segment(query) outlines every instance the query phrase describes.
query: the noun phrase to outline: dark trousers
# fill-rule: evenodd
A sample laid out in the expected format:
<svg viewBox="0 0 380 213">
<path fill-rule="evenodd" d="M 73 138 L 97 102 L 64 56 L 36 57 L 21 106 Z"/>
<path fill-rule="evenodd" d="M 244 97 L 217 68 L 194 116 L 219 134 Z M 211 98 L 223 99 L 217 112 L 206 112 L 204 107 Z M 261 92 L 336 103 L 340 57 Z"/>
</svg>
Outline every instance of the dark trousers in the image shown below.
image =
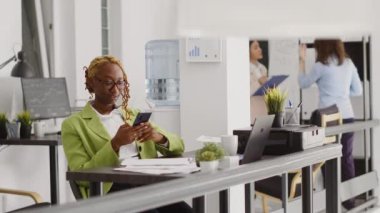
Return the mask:
<svg viewBox="0 0 380 213">
<path fill-rule="evenodd" d="M 353 152 L 353 148 L 354 132 L 350 132 L 342 134 L 341 143 L 342 147 L 341 168 L 341 180 L 342 182 L 350 179 L 354 177 L 355 177 L 355 167 L 354 160 L 352 152 Z M 350 209 L 354 207 L 354 199 L 350 199 L 344 202 L 343 201 L 343 205 L 346 209 Z M 353 117 L 348 119 L 343 119 L 343 124 L 351 123 L 355 122 L 354 121 Z"/>
<path fill-rule="evenodd" d="M 145 213 L 193 213 L 193 211 L 192 209 L 186 202 L 182 201 L 183 202 L 179 202 L 171 204 L 165 206 L 157 207 L 156 209 L 152 209 L 142 212 Z M 125 184 L 113 183 L 113 184 L 109 192 L 110 193 L 116 192 L 118 191 L 130 189 L 138 186 L 131 185 L 129 184 Z"/>
</svg>

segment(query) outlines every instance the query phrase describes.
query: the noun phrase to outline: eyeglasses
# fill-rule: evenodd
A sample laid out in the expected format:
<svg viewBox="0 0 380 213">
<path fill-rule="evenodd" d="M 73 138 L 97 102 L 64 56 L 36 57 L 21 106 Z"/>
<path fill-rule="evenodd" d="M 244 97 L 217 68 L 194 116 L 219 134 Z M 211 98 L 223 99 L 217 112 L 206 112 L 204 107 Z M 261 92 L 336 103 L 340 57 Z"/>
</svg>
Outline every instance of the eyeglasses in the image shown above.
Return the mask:
<svg viewBox="0 0 380 213">
<path fill-rule="evenodd" d="M 116 81 L 110 80 L 102 80 L 95 76 L 93 77 L 98 81 L 102 83 L 105 88 L 110 90 L 111 89 L 115 86 L 119 89 L 124 89 L 126 85 L 126 84 L 125 80 L 120 80 Z"/>
</svg>

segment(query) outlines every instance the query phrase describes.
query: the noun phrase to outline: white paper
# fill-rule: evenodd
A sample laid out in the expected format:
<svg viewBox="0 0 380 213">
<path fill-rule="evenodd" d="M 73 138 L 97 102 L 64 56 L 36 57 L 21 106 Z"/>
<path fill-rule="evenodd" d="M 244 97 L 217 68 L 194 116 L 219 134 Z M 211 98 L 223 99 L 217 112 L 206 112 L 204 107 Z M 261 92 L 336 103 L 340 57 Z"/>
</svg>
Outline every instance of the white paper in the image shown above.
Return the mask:
<svg viewBox="0 0 380 213">
<path fill-rule="evenodd" d="M 174 166 L 189 165 L 195 161 L 191 158 L 155 158 L 153 159 L 124 159 L 121 163 L 121 165 L 126 166 Z"/>
<path fill-rule="evenodd" d="M 201 142 L 206 142 L 219 143 L 221 142 L 221 138 L 219 137 L 217 137 L 209 136 L 202 135 L 200 136 L 196 139 L 196 141 Z"/>
<path fill-rule="evenodd" d="M 135 172 L 149 174 L 154 174 L 158 175 L 163 174 L 187 174 L 195 172 L 200 170 L 200 168 L 196 166 L 195 162 L 192 163 L 188 165 L 166 166 L 162 165 L 158 166 L 148 166 L 150 165 L 139 166 L 135 165 L 116 168 L 113 170 L 122 171 Z"/>
</svg>

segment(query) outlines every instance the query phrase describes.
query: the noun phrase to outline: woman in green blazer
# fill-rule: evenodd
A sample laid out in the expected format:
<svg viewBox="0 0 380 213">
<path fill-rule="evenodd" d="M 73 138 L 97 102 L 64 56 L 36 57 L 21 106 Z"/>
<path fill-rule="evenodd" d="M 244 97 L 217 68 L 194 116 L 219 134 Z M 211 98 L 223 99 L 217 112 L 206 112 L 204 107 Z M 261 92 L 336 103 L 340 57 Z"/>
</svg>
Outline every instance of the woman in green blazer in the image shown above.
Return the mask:
<svg viewBox="0 0 380 213">
<path fill-rule="evenodd" d="M 129 94 L 129 83 L 120 61 L 114 57 L 110 56 L 101 56 L 96 58 L 90 63 L 89 68 L 85 67 L 86 88 L 95 99 L 88 102 L 82 111 L 71 116 L 63 122 L 61 131 L 64 151 L 71 171 L 100 167 L 115 166 L 119 165 L 119 155 L 130 157 L 138 156 L 143 159 L 157 157 L 157 151 L 166 156 L 172 156 L 181 155 L 184 150 L 184 143 L 177 135 L 167 132 L 157 126 L 147 122 L 134 127 L 132 125 L 139 110 L 128 108 Z M 89 182 L 78 182 L 81 193 L 84 198 L 88 198 L 89 188 Z M 112 190 L 112 183 L 103 183 L 103 192 L 107 193 Z M 123 101 L 120 107 L 116 106 L 116 100 L 121 96 Z"/>
</svg>

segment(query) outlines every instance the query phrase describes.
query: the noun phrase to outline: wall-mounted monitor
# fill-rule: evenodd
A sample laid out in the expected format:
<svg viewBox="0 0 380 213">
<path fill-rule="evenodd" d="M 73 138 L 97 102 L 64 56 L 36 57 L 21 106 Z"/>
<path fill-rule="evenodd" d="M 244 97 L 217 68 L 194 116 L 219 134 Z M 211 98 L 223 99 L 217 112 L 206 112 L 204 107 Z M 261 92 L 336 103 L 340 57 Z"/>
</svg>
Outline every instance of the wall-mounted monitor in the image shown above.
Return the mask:
<svg viewBox="0 0 380 213">
<path fill-rule="evenodd" d="M 25 110 L 30 111 L 32 119 L 36 120 L 63 117 L 69 116 L 71 114 L 71 110 L 68 95 L 65 78 L 22 78 L 21 81 L 24 100 Z"/>
</svg>

